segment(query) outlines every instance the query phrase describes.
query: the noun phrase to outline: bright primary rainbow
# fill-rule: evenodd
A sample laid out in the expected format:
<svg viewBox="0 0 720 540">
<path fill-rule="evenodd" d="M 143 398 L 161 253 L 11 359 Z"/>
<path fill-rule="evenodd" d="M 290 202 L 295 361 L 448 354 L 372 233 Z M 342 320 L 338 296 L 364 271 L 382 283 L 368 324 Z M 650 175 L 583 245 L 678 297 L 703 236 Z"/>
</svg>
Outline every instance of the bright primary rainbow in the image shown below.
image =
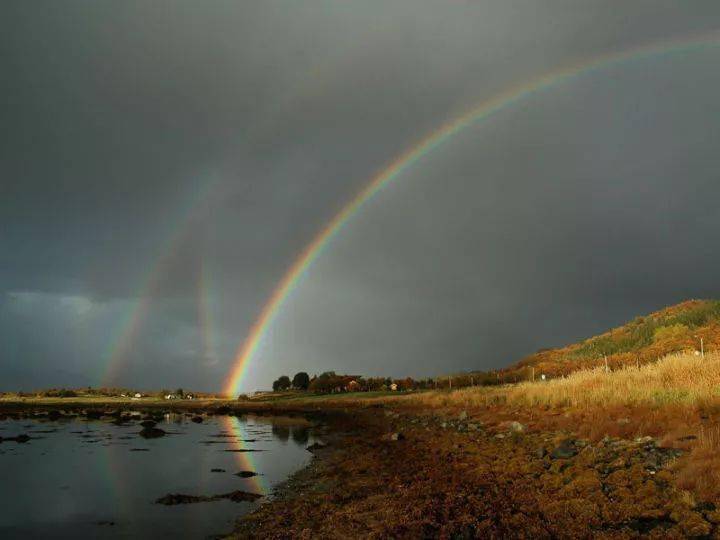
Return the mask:
<svg viewBox="0 0 720 540">
<path fill-rule="evenodd" d="M 231 370 L 226 379 L 223 390 L 226 395 L 232 396 L 238 393 L 248 366 L 256 355 L 263 338 L 285 300 L 297 285 L 300 279 L 347 222 L 369 200 L 379 192 L 389 183 L 427 154 L 470 125 L 505 109 L 537 92 L 556 86 L 595 70 L 606 68 L 631 60 L 636 60 L 658 55 L 688 51 L 707 46 L 716 46 L 720 44 L 720 33 L 714 32 L 710 34 L 677 40 L 651 44 L 619 52 L 602 55 L 558 69 L 506 90 L 483 102 L 463 115 L 441 126 L 398 157 L 370 181 L 367 186 L 336 215 L 301 253 L 286 273 L 268 300 L 252 327 L 246 339 L 238 349 Z"/>
</svg>

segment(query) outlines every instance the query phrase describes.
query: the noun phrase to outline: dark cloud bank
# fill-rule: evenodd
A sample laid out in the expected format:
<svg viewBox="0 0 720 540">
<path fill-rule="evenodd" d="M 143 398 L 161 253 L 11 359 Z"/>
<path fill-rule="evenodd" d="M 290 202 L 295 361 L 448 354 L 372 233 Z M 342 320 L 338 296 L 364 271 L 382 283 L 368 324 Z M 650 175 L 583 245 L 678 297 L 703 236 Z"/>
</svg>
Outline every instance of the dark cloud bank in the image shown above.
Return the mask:
<svg viewBox="0 0 720 540">
<path fill-rule="evenodd" d="M 717 2 L 515 2 L 407 2 L 4 2 L 0 8 L 0 43 L 4 85 L 0 119 L 0 389 L 101 383 L 135 305 L 141 298 L 147 310 L 116 366 L 117 384 L 219 389 L 236 348 L 279 279 L 316 232 L 392 158 L 441 124 L 506 87 L 586 57 L 712 30 L 720 25 Z M 716 209 L 720 188 L 717 168 L 720 46 L 616 65 L 535 95 L 486 121 L 474 125 L 426 157 L 378 195 L 344 229 L 289 298 L 248 374 L 246 389 L 265 387 L 279 374 L 299 370 L 418 376 L 503 366 L 540 347 L 560 345 L 688 297 L 718 297 L 720 214 Z"/>
</svg>

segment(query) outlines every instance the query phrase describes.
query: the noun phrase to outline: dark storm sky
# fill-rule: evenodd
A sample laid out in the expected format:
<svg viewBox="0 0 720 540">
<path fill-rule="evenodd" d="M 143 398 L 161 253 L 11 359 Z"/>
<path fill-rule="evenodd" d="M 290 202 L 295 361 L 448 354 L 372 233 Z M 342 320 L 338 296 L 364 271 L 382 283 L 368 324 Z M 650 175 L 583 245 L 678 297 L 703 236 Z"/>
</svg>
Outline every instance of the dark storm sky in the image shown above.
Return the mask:
<svg viewBox="0 0 720 540">
<path fill-rule="evenodd" d="M 146 388 L 179 386 L 218 391 L 237 349 L 274 287 L 306 244 L 378 171 L 427 133 L 505 88 L 584 58 L 720 29 L 720 6 L 714 1 L 420 1 L 94 2 L 9 0 L 0 5 L 0 54 L 3 78 L 0 115 L 0 390 L 101 384 L 114 361 L 112 382 Z M 272 325 L 243 386 L 247 390 L 267 387 L 278 374 L 330 370 L 368 375 L 419 376 L 503 366 L 541 347 L 562 345 L 686 297 L 720 297 L 720 168 L 720 45 L 630 62 L 595 72 L 534 95 L 484 122 L 476 123 L 411 167 L 353 218 L 305 276 Z"/>
</svg>

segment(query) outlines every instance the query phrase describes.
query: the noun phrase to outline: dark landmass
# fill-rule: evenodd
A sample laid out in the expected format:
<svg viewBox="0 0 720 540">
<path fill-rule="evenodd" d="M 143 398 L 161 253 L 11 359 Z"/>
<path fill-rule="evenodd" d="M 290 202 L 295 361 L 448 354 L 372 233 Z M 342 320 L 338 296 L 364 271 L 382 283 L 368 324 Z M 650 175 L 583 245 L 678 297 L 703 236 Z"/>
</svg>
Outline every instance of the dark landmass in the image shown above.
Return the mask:
<svg viewBox="0 0 720 540">
<path fill-rule="evenodd" d="M 156 500 L 156 504 L 170 505 L 189 504 L 205 502 L 211 502 L 225 499 L 235 502 L 253 502 L 262 497 L 262 495 L 239 490 L 223 494 L 210 496 L 199 496 L 180 494 L 168 494 Z"/>
</svg>

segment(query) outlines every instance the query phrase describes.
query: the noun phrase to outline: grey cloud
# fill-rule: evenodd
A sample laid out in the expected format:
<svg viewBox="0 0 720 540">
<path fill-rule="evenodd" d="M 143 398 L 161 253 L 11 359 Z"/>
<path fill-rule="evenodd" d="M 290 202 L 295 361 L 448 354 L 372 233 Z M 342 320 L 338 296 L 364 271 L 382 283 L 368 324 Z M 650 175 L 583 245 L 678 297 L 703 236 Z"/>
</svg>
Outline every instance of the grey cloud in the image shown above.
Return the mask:
<svg viewBox="0 0 720 540">
<path fill-rule="evenodd" d="M 715 2 L 643 1 L 546 1 L 299 3 L 277 2 L 123 2 L 5 2 L 0 10 L 0 41 L 7 84 L 0 108 L 0 303 L 0 373 L 4 387 L 100 382 L 107 351 L 122 330 L 128 312 L 142 298 L 150 308 L 127 353 L 118 383 L 218 389 L 237 348 L 278 281 L 309 240 L 385 165 L 440 124 L 509 86 L 582 59 L 651 42 L 699 34 L 718 27 L 720 11 Z M 690 296 L 716 296 L 716 180 L 717 46 L 614 67 L 536 95 L 457 136 L 406 172 L 352 220 L 302 281 L 276 320 L 247 379 L 247 389 L 265 386 L 282 371 L 336 369 L 369 374 L 422 375 L 503 365 L 541 346 L 563 344 L 641 313 Z M 72 309 L 91 305 L 84 335 Z M 37 303 L 19 312 L 17 293 Z"/>
</svg>

